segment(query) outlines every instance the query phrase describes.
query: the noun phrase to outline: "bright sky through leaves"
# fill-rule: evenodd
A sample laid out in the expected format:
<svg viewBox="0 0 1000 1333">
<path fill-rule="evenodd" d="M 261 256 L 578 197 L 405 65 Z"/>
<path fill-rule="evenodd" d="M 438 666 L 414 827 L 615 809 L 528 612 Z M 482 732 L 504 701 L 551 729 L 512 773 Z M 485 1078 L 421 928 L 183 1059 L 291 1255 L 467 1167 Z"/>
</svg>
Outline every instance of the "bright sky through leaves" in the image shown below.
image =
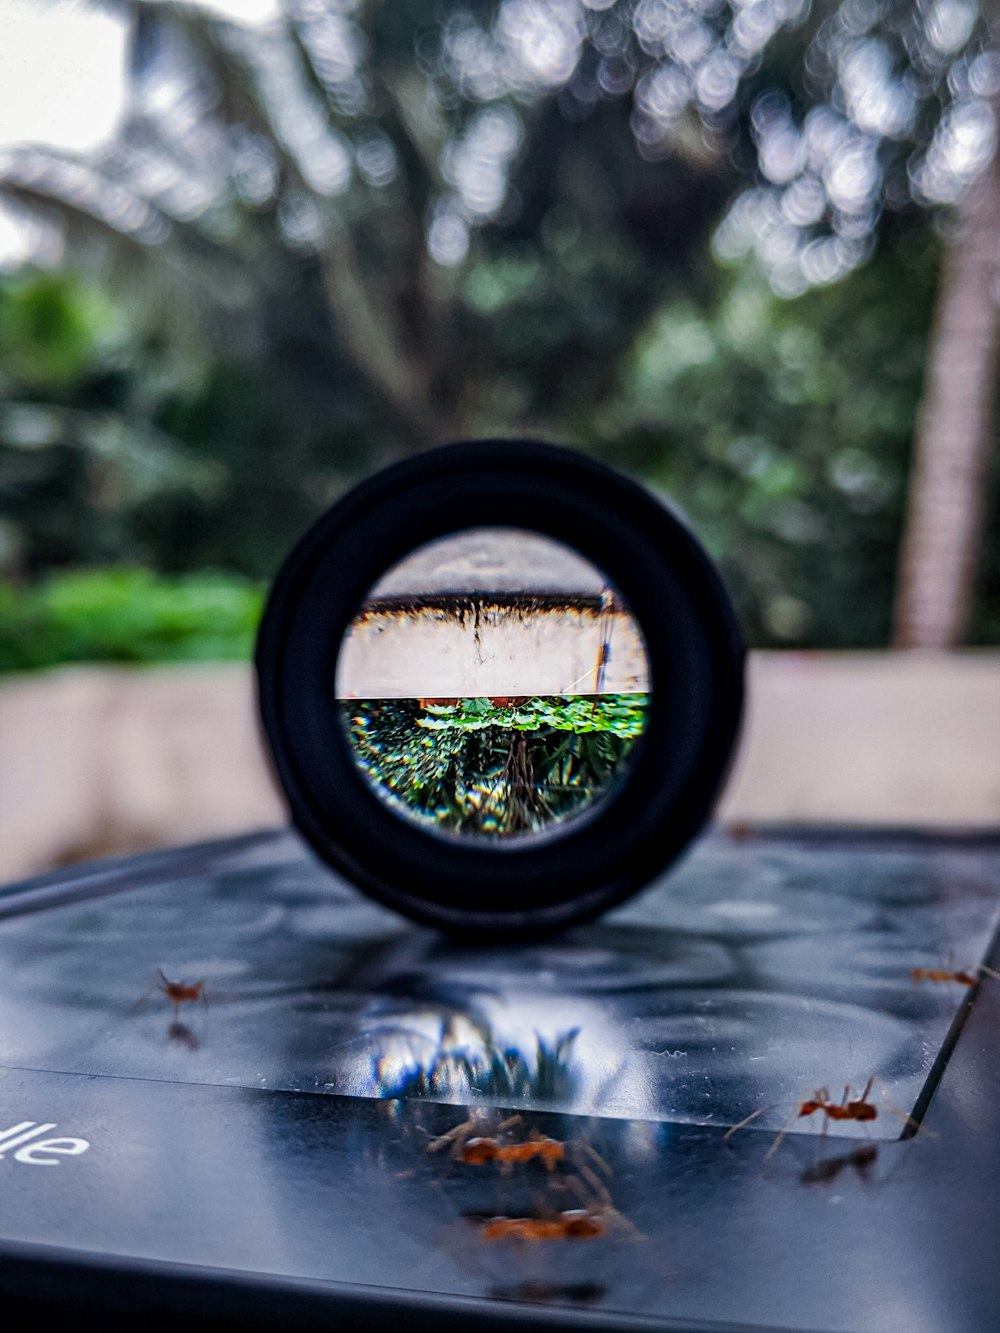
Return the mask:
<svg viewBox="0 0 1000 1333">
<path fill-rule="evenodd" d="M 88 150 L 114 133 L 123 105 L 127 23 L 121 16 L 79 3 L 39 4 L 37 0 L 0 0 L 0 146 L 24 141 L 53 143 L 79 152 Z"/>
<path fill-rule="evenodd" d="M 0 154 L 9 145 L 26 142 L 48 143 L 76 152 L 86 152 L 110 137 L 117 128 L 124 104 L 128 23 L 121 16 L 80 3 L 41 4 L 36 0 L 0 0 Z M 0 268 L 13 266 L 34 248 L 21 223 L 0 207 Z"/>
</svg>

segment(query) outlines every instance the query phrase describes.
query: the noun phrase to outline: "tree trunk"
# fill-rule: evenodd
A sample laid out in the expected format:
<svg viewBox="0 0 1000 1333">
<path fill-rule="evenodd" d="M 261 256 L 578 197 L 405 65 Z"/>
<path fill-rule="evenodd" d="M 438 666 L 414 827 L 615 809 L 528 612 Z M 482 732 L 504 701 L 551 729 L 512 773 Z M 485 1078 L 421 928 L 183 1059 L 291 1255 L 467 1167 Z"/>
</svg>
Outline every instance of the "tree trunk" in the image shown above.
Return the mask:
<svg viewBox="0 0 1000 1333">
<path fill-rule="evenodd" d="M 995 437 L 994 413 L 997 385 L 997 357 L 1000 344 L 1000 150 L 963 208 L 959 232 L 944 257 L 917 424 L 906 518 L 898 568 L 893 643 L 900 648 L 952 649 L 962 643 L 968 627 L 981 539 L 986 479 Z"/>
</svg>

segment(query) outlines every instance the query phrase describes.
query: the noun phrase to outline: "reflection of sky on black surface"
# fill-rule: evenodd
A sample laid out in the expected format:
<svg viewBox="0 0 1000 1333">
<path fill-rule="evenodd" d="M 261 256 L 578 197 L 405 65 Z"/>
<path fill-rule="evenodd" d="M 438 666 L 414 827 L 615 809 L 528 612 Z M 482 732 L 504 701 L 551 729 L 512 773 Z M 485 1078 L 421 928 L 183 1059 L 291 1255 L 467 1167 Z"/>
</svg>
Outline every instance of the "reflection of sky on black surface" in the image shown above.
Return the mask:
<svg viewBox="0 0 1000 1333">
<path fill-rule="evenodd" d="M 824 1084 L 835 1094 L 875 1073 L 885 1084 L 875 1101 L 912 1107 L 966 992 L 959 986 L 913 986 L 914 966 L 969 965 L 983 960 L 1000 908 L 1000 847 L 705 839 L 679 872 L 598 924 L 518 949 L 474 949 L 410 927 L 330 878 L 288 834 L 254 842 L 208 849 L 195 870 L 175 879 L 166 859 L 161 883 L 0 922 L 0 1063 L 31 1068 L 380 1097 L 409 1096 L 461 1104 L 477 1101 L 630 1118 L 732 1125 L 760 1104 L 780 1103 L 759 1122 L 779 1125 L 796 1099 Z M 159 965 L 171 980 L 206 980 L 209 1012 L 187 1004 L 179 1016 L 196 1040 L 171 1038 L 172 1007 L 157 993 L 131 1013 Z M 869 1129 L 894 1138 L 900 1122 L 884 1115 Z"/>
</svg>

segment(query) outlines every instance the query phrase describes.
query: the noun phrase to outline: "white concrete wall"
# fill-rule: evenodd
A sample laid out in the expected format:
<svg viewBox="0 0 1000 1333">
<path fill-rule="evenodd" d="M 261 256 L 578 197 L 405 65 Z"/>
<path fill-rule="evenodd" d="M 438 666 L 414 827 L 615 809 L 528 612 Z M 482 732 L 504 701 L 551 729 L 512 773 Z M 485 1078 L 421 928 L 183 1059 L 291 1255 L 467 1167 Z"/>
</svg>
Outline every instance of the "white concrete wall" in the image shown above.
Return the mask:
<svg viewBox="0 0 1000 1333">
<path fill-rule="evenodd" d="M 76 667 L 0 680 L 0 882 L 79 859 L 196 840 L 284 822 L 284 809 L 273 787 L 258 738 L 251 670 L 243 665 L 215 664 L 208 666 L 131 669 Z"/>
<path fill-rule="evenodd" d="M 649 684 L 645 650 L 637 625 L 628 613 L 564 608 L 523 612 L 482 604 L 478 614 L 455 615 L 432 609 L 408 612 L 373 609 L 357 620 L 345 640 L 338 661 L 335 692 L 339 698 L 439 698 L 645 692 Z M 602 642 L 608 645 L 607 665 L 602 680 L 598 680 Z"/>
<path fill-rule="evenodd" d="M 78 667 L 0 680 L 0 882 L 78 859 L 190 841 L 283 823 L 286 815 L 269 776 L 258 737 L 251 673 L 244 665 L 138 668 Z M 740 755 L 719 810 L 727 822 L 780 821 L 873 824 L 889 822 L 929 826 L 1000 827 L 1000 651 L 944 656 L 913 654 L 755 654 L 750 662 L 748 716 Z"/>
<path fill-rule="evenodd" d="M 750 663 L 748 708 L 740 753 L 720 811 L 723 818 L 740 821 L 811 821 L 865 825 L 882 823 L 1000 828 L 1000 651 L 974 653 L 778 653 L 754 654 Z"/>
</svg>

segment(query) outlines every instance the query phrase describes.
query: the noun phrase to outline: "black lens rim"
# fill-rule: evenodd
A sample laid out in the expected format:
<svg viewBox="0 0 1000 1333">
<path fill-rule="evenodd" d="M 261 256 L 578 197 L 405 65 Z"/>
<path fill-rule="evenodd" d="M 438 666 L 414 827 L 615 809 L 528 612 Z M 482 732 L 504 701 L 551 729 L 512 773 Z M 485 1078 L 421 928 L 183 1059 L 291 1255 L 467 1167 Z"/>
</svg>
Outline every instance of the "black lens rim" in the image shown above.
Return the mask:
<svg viewBox="0 0 1000 1333">
<path fill-rule="evenodd" d="M 536 441 L 496 439 L 448 445 L 396 464 L 359 485 L 317 521 L 296 546 L 275 578 L 259 631 L 256 658 L 260 714 L 274 766 L 296 826 L 322 858 L 372 896 L 416 920 L 455 932 L 515 937 L 556 929 L 594 916 L 638 890 L 680 854 L 705 824 L 728 769 L 742 718 L 744 646 L 730 602 L 714 566 L 686 524 L 643 488 L 592 458 Z M 646 730 L 634 746 L 624 780 L 590 811 L 543 840 L 447 839 L 399 817 L 376 795 L 356 764 L 333 702 L 334 665 L 344 633 L 371 587 L 388 569 L 417 547 L 464 528 L 505 525 L 533 530 L 575 549 L 605 572 L 627 601 L 643 632 L 649 657 L 651 699 Z M 476 514 L 456 526 L 455 514 Z"/>
</svg>

